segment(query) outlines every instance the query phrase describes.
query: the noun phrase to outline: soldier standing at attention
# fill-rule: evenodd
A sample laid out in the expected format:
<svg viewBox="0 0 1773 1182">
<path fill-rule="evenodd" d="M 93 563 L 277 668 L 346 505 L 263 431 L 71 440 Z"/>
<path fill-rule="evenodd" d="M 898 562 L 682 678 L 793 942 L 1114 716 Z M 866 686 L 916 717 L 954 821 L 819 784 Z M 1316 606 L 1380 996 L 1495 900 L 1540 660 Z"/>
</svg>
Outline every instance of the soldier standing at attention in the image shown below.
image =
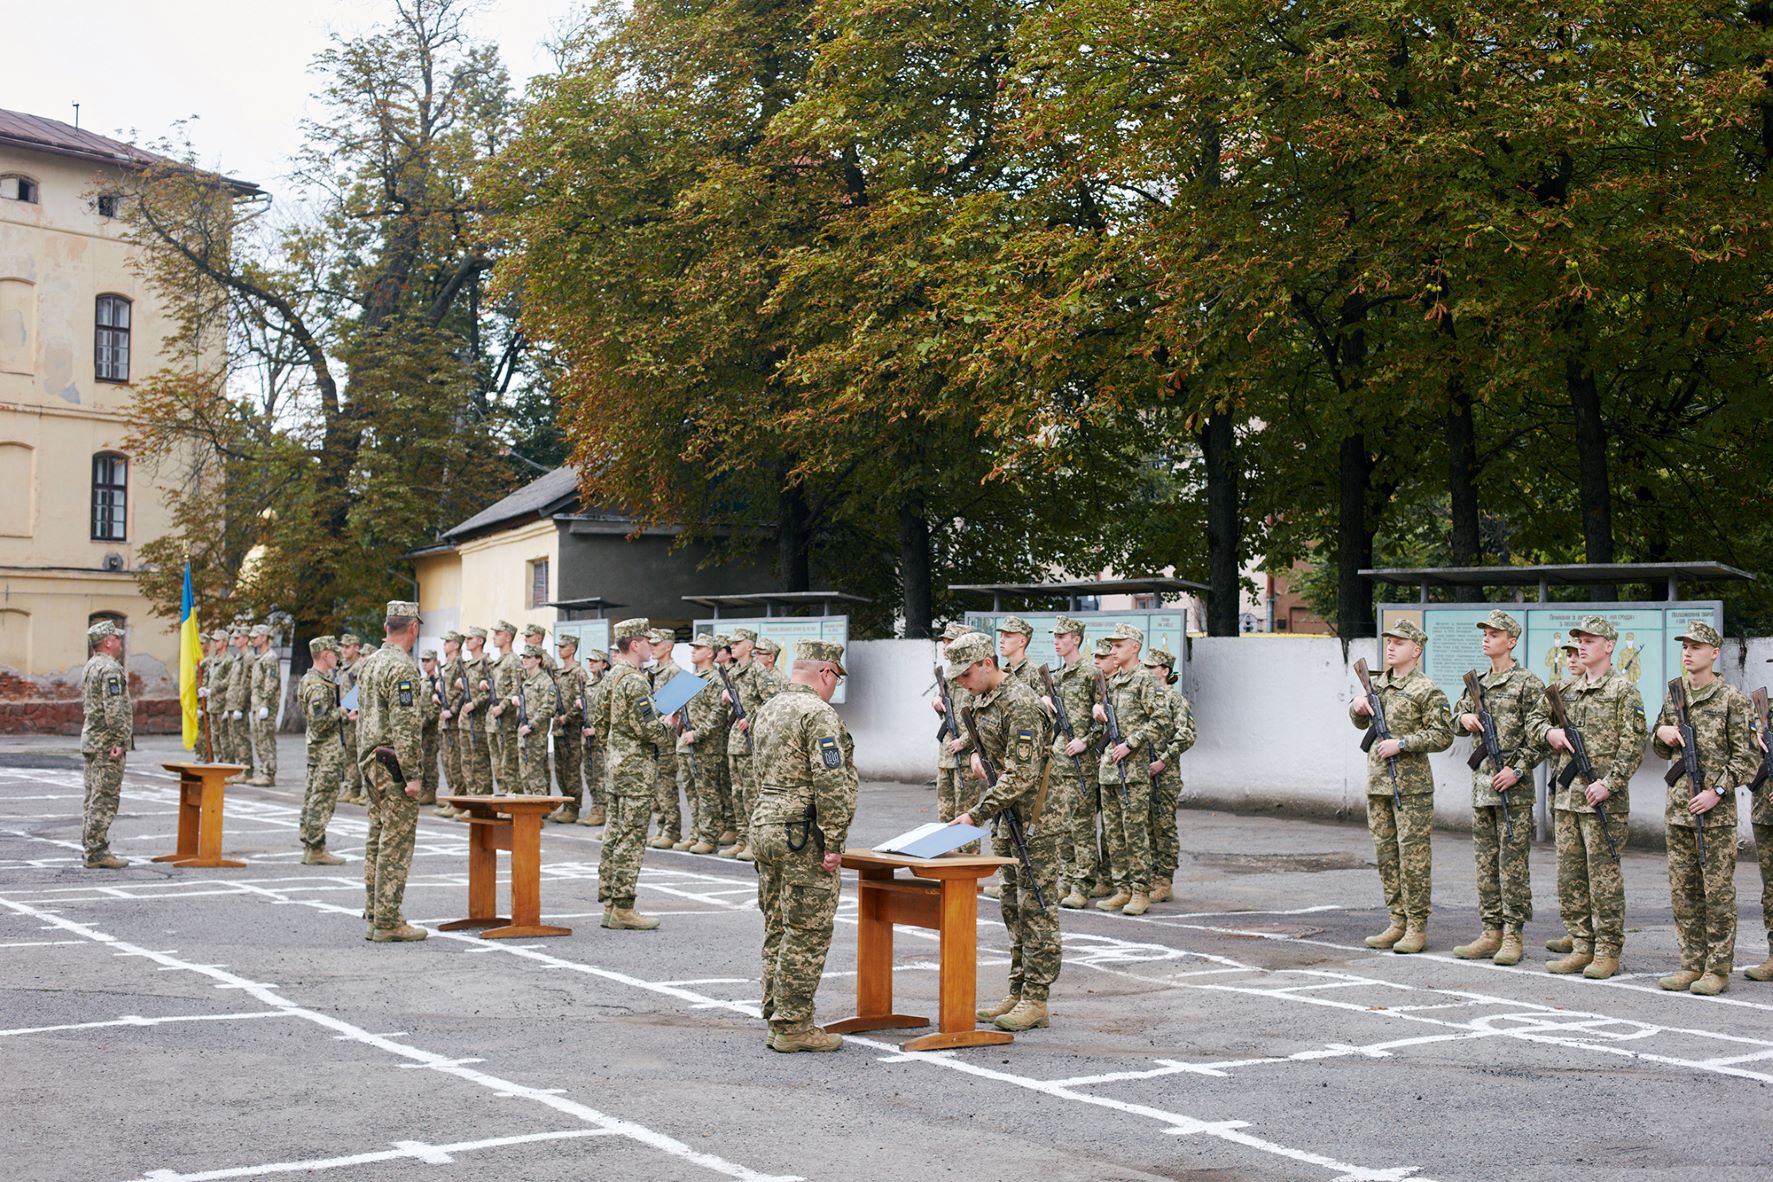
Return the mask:
<svg viewBox="0 0 1773 1182">
<path fill-rule="evenodd" d="M 1056 889 L 1060 825 L 1042 825 L 1048 787 L 1045 772 L 1048 748 L 1047 720 L 1033 691 L 1019 678 L 999 668 L 989 637 L 976 633 L 951 643 L 946 657 L 947 673 L 973 696 L 967 712 L 977 725 L 976 741 L 998 771 L 995 783 L 989 782 L 977 747 L 970 760 L 983 788 L 979 799 L 956 820 L 969 825 L 982 820 L 993 826 L 993 852 L 1000 857 L 1019 857 L 1012 835 L 1018 823 L 1024 838 L 1027 860 L 1002 867 L 1001 914 L 1011 942 L 1008 993 L 997 1005 L 978 1008 L 977 1017 L 1012 1033 L 1049 1025 L 1049 990 L 1059 973 L 1061 960 Z"/>
<path fill-rule="evenodd" d="M 128 861 L 111 853 L 108 832 L 117 812 L 127 752 L 133 738 L 133 707 L 126 673 L 121 662 L 124 633 L 118 625 L 109 620 L 101 620 L 87 629 L 87 643 L 91 654 L 83 672 L 83 699 L 84 717 L 81 744 L 84 765 L 83 844 L 84 866 L 90 869 L 119 869 L 128 865 Z"/>
<path fill-rule="evenodd" d="M 754 731 L 759 782 L 750 821 L 750 842 L 758 872 L 758 903 L 765 922 L 762 961 L 762 1015 L 769 1024 L 768 1048 L 778 1052 L 835 1051 L 842 1038 L 813 1025 L 814 999 L 827 957 L 840 890 L 840 863 L 856 806 L 859 783 L 850 735 L 829 702 L 844 674 L 841 644 L 803 639 L 796 642 L 790 681 L 758 711 Z"/>
<path fill-rule="evenodd" d="M 578 638 L 570 633 L 558 636 L 559 657 L 554 677 L 563 713 L 555 721 L 555 760 L 554 766 L 558 793 L 566 797 L 566 802 L 545 819 L 557 823 L 574 823 L 580 819 L 584 788 L 584 729 L 587 724 L 584 712 L 587 684 L 585 669 L 577 662 Z"/>
<path fill-rule="evenodd" d="M 688 768 L 693 755 L 694 767 L 689 784 L 693 842 L 687 851 L 702 855 L 716 853 L 723 830 L 731 823 L 726 747 L 728 710 L 718 694 L 704 689 L 683 707 L 683 729 L 678 738 L 681 762 Z M 690 648 L 693 675 L 712 683 L 715 654 L 725 639 L 707 632 L 695 636 Z"/>
<path fill-rule="evenodd" d="M 499 656 L 488 664 L 488 676 L 494 701 L 489 710 L 489 733 L 495 792 L 516 794 L 523 791 L 518 763 L 516 710 L 512 703 L 513 696 L 519 692 L 523 673 L 521 661 L 515 650 L 516 627 L 502 619 L 495 624 L 492 638 L 499 651 Z"/>
<path fill-rule="evenodd" d="M 1486 709 L 1491 715 L 1504 762 L 1500 767 L 1482 761 L 1472 772 L 1473 836 L 1477 888 L 1483 932 L 1477 940 L 1453 948 L 1458 959 L 1489 959 L 1506 967 L 1518 964 L 1524 953 L 1522 932 L 1533 912 L 1528 858 L 1534 800 L 1532 784 L 1520 791 L 1510 791 L 1525 782 L 1544 753 L 1530 733 L 1531 721 L 1543 703 L 1544 683 L 1512 657 L 1522 631 L 1519 622 L 1499 608 L 1475 626 L 1482 632 L 1482 648 L 1491 668 L 1479 678 Z M 1459 728 L 1481 743 L 1483 725 L 1469 690 L 1454 706 Z"/>
<path fill-rule="evenodd" d="M 1177 817 L 1182 780 L 1175 770 L 1180 756 L 1192 747 L 1196 739 L 1196 729 L 1189 702 L 1180 692 L 1169 689 L 1175 679 L 1173 655 L 1161 647 L 1154 647 L 1143 658 L 1144 669 L 1160 687 L 1159 701 L 1163 704 L 1167 718 L 1163 740 L 1154 741 L 1149 769 L 1153 782 L 1150 826 L 1152 837 L 1153 880 L 1150 898 L 1152 903 L 1164 902 L 1172 897 L 1174 875 L 1179 864 L 1179 835 Z"/>
<path fill-rule="evenodd" d="M 1451 711 L 1445 695 L 1420 668 L 1426 633 L 1407 619 L 1384 632 L 1386 670 L 1371 680 L 1379 695 L 1392 738 L 1376 741 L 1368 752 L 1367 814 L 1390 923 L 1385 931 L 1366 940 L 1366 946 L 1406 954 L 1420 953 L 1426 946 L 1426 926 L 1432 899 L 1432 856 L 1430 843 L 1434 786 L 1428 753 L 1445 750 L 1452 742 Z M 1363 730 L 1372 723 L 1372 711 L 1364 695 L 1356 697 L 1350 707 L 1350 722 Z M 1392 778 L 1394 771 L 1402 808 L 1394 800 Z"/>
<path fill-rule="evenodd" d="M 462 707 L 463 738 L 464 794 L 489 795 L 493 789 L 490 734 L 492 723 L 489 711 L 492 704 L 490 672 L 484 653 L 487 632 L 485 628 L 474 626 L 467 628 L 466 649 L 463 670 L 469 685 L 469 699 Z"/>
<path fill-rule="evenodd" d="M 439 713 L 439 735 L 444 773 L 449 794 L 461 794 L 467 792 L 467 779 L 463 766 L 466 742 L 465 725 L 461 711 L 467 697 L 462 688 L 463 670 L 461 655 L 462 633 L 452 630 L 444 634 L 443 659 L 439 670 L 440 686 L 444 704 Z M 439 816 L 450 817 L 457 815 L 457 811 L 447 804 L 437 804 L 435 811 Z"/>
<path fill-rule="evenodd" d="M 422 783 L 414 769 L 422 758 L 421 677 L 411 655 L 422 624 L 417 603 L 391 600 L 386 607 L 385 629 L 387 642 L 365 661 L 359 673 L 361 771 L 369 799 L 369 830 L 365 850 L 366 911 L 371 923 L 366 937 L 375 943 L 425 940 L 429 932 L 406 921 L 401 910 L 415 839 Z M 399 773 L 376 754 L 377 748 L 391 748 Z"/>
<path fill-rule="evenodd" d="M 1093 670 L 1080 659 L 1084 628 L 1081 621 L 1062 615 L 1053 622 L 1053 642 L 1061 667 L 1050 672 L 1076 738 L 1068 739 L 1056 729 L 1049 764 L 1054 822 L 1059 828 L 1061 907 L 1082 909 L 1097 877 L 1096 817 L 1098 812 L 1096 758 L 1088 749 L 1097 729 L 1092 711 L 1096 698 Z M 1044 696 L 1041 701 L 1050 716 L 1057 717 L 1056 703 Z"/>
<path fill-rule="evenodd" d="M 253 778 L 253 756 L 249 724 L 246 717 L 250 707 L 251 687 L 251 655 L 248 648 L 248 627 L 236 624 L 230 631 L 231 661 L 224 706 L 229 725 L 229 762 L 242 765 L 245 770 L 229 782 Z"/>
<path fill-rule="evenodd" d="M 1773 981 L 1773 785 L 1765 785 L 1751 795 L 1751 823 L 1756 846 L 1762 884 L 1761 903 L 1764 926 L 1767 932 L 1770 955 L 1766 960 L 1745 970 L 1745 977 L 1758 982 Z M 1759 718 L 1751 718 L 1757 751 L 1765 751 L 1767 743 L 1773 740 L 1759 731 Z"/>
<path fill-rule="evenodd" d="M 326 834 L 336 806 L 345 755 L 341 729 L 346 716 L 333 675 L 340 657 L 337 643 L 332 636 L 319 636 L 308 641 L 313 662 L 297 688 L 306 726 L 307 772 L 300 826 L 304 865 L 341 865 L 345 859 L 328 852 Z"/>
<path fill-rule="evenodd" d="M 787 681 L 778 670 L 778 661 L 781 648 L 775 640 L 767 637 L 759 637 L 755 643 L 754 660 L 762 672 L 769 675 L 770 680 L 779 686 L 785 686 Z"/>
<path fill-rule="evenodd" d="M 939 742 L 936 783 L 938 819 L 946 823 L 954 820 L 979 793 L 970 781 L 967 753 L 971 748 L 971 738 L 966 734 L 963 711 L 970 698 L 965 689 L 949 680 L 949 696 L 953 699 L 954 713 L 952 719 L 947 719 L 947 707 L 940 693 L 931 701 L 932 708 L 944 722 L 952 724 Z M 953 642 L 973 631 L 962 622 L 954 622 L 947 625 L 939 642 L 943 662 Z M 955 852 L 963 854 L 978 854 L 978 843 L 970 843 Z M 989 891 L 997 887 L 985 887 Z"/>
<path fill-rule="evenodd" d="M 345 751 L 344 783 L 338 799 L 340 803 L 366 804 L 359 760 L 357 722 L 354 716 L 347 719 L 342 728 Z M 348 696 L 358 683 L 358 677 L 365 660 L 360 637 L 350 631 L 339 635 L 340 654 L 335 678 L 340 688 L 341 697 Z"/>
<path fill-rule="evenodd" d="M 1575 935 L 1578 931 L 1591 932 L 1586 894 L 1583 893 L 1579 916 L 1574 901 L 1578 897 L 1574 883 L 1579 879 L 1586 881 L 1585 857 L 1580 846 L 1580 830 L 1573 825 L 1568 828 L 1556 825 L 1556 810 L 1575 788 L 1558 788 L 1558 780 L 1568 755 L 1554 749 L 1543 748 L 1547 770 L 1548 792 L 1554 820 L 1554 845 L 1556 856 L 1560 919 L 1567 934 L 1545 941 L 1546 950 L 1563 955 L 1573 952 Z M 1583 677 L 1578 646 L 1573 637 L 1564 640 L 1561 645 L 1562 661 L 1560 666 L 1555 656 L 1551 663 L 1568 675 L 1557 681 L 1557 688 L 1568 700 L 1569 688 Z M 1536 714 L 1532 721 L 1533 734 L 1542 733 L 1543 720 Z"/>
<path fill-rule="evenodd" d="M 1668 874 L 1681 962 L 1680 970 L 1658 980 L 1661 988 L 1711 996 L 1727 992 L 1733 967 L 1736 931 L 1736 891 L 1734 881 L 1737 827 L 1736 790 L 1754 778 L 1761 755 L 1750 735 L 1751 706 L 1747 696 L 1726 682 L 1714 671 L 1722 640 L 1712 625 L 1695 620 L 1675 639 L 1681 642 L 1683 670 L 1688 681 L 1687 714 L 1696 742 L 1697 763 L 1703 782 L 1696 785 L 1685 772 L 1668 790 L 1666 809 Z M 1665 701 L 1653 735 L 1653 748 L 1660 758 L 1681 760 L 1682 737 L 1672 702 Z M 1697 828 L 1704 826 L 1704 858 L 1699 856 Z"/>
<path fill-rule="evenodd" d="M 550 766 L 552 738 L 564 713 L 565 705 L 557 675 L 557 663 L 546 642 L 547 631 L 541 625 L 532 623 L 524 628 L 524 643 L 536 645 L 543 653 L 541 668 L 549 679 L 551 689 L 547 712 L 550 722 L 543 737 L 544 788 L 542 794 L 547 794 L 547 787 L 554 782 Z"/>
<path fill-rule="evenodd" d="M 249 634 L 257 654 L 252 662 L 250 707 L 252 718 L 252 734 L 259 774 L 248 782 L 263 786 L 274 786 L 277 772 L 276 729 L 282 689 L 279 658 L 272 642 L 272 630 L 268 624 L 255 624 Z"/>
<path fill-rule="evenodd" d="M 615 665 L 607 681 L 604 703 L 607 721 L 600 717 L 597 730 L 607 743 L 609 763 L 609 815 L 599 862 L 598 893 L 605 907 L 601 926 L 616 930 L 655 930 L 659 919 L 635 911 L 637 881 L 645 847 L 645 836 L 657 789 L 657 749 L 674 740 L 674 734 L 653 709 L 649 683 L 640 666 L 650 658 L 649 622 L 642 617 L 617 622 L 614 631 L 616 640 Z"/>
<path fill-rule="evenodd" d="M 656 849 L 688 848 L 691 843 L 683 841 L 683 820 L 680 799 L 680 766 L 677 754 L 677 739 L 674 731 L 672 742 L 661 747 L 658 754 L 659 772 L 654 814 L 657 819 L 657 832 L 648 845 Z M 675 634 L 671 630 L 660 628 L 649 631 L 648 639 L 653 663 L 648 673 L 653 693 L 662 689 L 683 670 L 674 661 Z"/>
<path fill-rule="evenodd" d="M 198 743 L 203 743 L 202 733 L 207 728 L 213 760 L 227 761 L 215 691 L 218 683 L 218 676 L 226 662 L 226 633 L 217 630 L 202 636 L 205 654 L 199 662 L 199 684 L 197 688 L 198 705 L 201 716 Z"/>
<path fill-rule="evenodd" d="M 1624 940 L 1624 887 L 1621 867 L 1606 843 L 1610 834 L 1613 848 L 1622 850 L 1628 837 L 1629 782 L 1643 761 L 1648 728 L 1641 696 L 1635 685 L 1611 666 L 1617 630 L 1606 618 L 1591 614 L 1569 632 L 1578 646 L 1583 675 L 1573 680 L 1563 695 L 1569 722 L 1581 734 L 1597 780 L 1585 785 L 1578 778 L 1556 802 L 1555 822 L 1574 831 L 1558 844 L 1573 849 L 1570 875 L 1560 877 L 1560 892 L 1567 885 L 1572 894 L 1560 903 L 1576 923 L 1571 954 L 1547 964 L 1547 970 L 1561 975 L 1581 971 L 1586 978 L 1606 979 L 1617 973 Z M 1563 730 L 1554 726 L 1547 706 L 1542 706 L 1533 721 L 1534 735 L 1557 750 L 1569 752 L 1573 746 Z M 1597 804 L 1608 812 L 1608 834 L 1604 836 L 1596 811 Z"/>
<path fill-rule="evenodd" d="M 1108 742 L 1107 729 L 1096 721 L 1094 706 L 1100 704 L 1099 691 L 1092 695 L 1091 723 L 1095 728 L 1095 736 L 1088 751 L 1090 762 L 1086 762 L 1086 773 L 1096 778 L 1095 802 L 1100 823 L 1095 839 L 1097 843 L 1097 879 L 1086 892 L 1086 899 L 1102 900 L 1120 892 L 1118 885 L 1128 882 L 1128 863 L 1125 848 L 1110 847 L 1106 803 L 1110 790 L 1118 792 L 1118 776 L 1111 763 L 1102 757 Z M 1091 666 L 1102 673 L 1105 681 L 1115 673 L 1117 666 L 1113 645 L 1106 636 L 1094 641 L 1091 656 Z"/>
<path fill-rule="evenodd" d="M 520 791 L 527 795 L 548 795 L 550 779 L 548 740 L 552 725 L 554 684 L 545 667 L 546 652 L 539 644 L 527 644 L 519 651 L 523 675 L 518 693 L 510 701 L 513 715 L 518 718 L 516 737 L 519 746 L 519 764 L 522 777 Z M 519 701 L 523 712 L 518 712 Z"/>
<path fill-rule="evenodd" d="M 591 649 L 586 653 L 588 690 L 587 697 L 590 713 L 581 732 L 581 737 L 589 742 L 589 755 L 585 769 L 589 810 L 584 812 L 578 823 L 589 827 L 603 826 L 607 820 L 607 763 L 604 737 L 596 729 L 598 718 L 607 718 L 607 711 L 600 708 L 603 696 L 603 689 L 610 667 L 609 655 L 605 650 Z"/>
<path fill-rule="evenodd" d="M 1012 615 L 1002 618 L 995 628 L 1002 662 L 1002 671 L 1020 681 L 1039 697 L 1043 690 L 1036 666 L 1026 655 L 1033 633 L 1032 626 L 1019 616 Z"/>
<path fill-rule="evenodd" d="M 435 650 L 426 650 L 421 654 L 420 665 L 423 676 L 421 688 L 421 741 L 422 757 L 420 806 L 437 804 L 441 714 L 443 709 L 441 679 L 438 670 L 437 654 Z"/>
<path fill-rule="evenodd" d="M 751 658 L 758 635 L 749 628 L 737 628 L 731 635 L 730 647 L 734 660 L 731 673 L 745 716 L 732 724 L 728 746 L 735 804 L 737 808 L 737 845 L 720 851 L 720 856 L 750 862 L 753 858 L 748 846 L 748 822 L 756 786 L 753 756 L 748 750 L 745 736 L 762 704 L 777 691 L 771 676 Z M 732 701 L 723 689 L 722 700 L 730 706 Z"/>
<path fill-rule="evenodd" d="M 1154 743 L 1161 742 L 1166 716 L 1156 683 L 1139 668 L 1143 633 L 1131 624 L 1117 624 L 1109 637 L 1113 671 L 1106 679 L 1121 733 L 1121 741 L 1103 752 L 1099 765 L 1105 828 L 1116 874 L 1125 866 L 1125 877 L 1116 881 L 1116 893 L 1098 902 L 1098 909 L 1137 916 L 1149 910 L 1152 867 L 1150 761 Z M 1097 721 L 1107 724 L 1106 705 L 1099 703 L 1092 710 Z M 1129 800 L 1123 802 L 1120 791 L 1123 767 Z"/>
</svg>

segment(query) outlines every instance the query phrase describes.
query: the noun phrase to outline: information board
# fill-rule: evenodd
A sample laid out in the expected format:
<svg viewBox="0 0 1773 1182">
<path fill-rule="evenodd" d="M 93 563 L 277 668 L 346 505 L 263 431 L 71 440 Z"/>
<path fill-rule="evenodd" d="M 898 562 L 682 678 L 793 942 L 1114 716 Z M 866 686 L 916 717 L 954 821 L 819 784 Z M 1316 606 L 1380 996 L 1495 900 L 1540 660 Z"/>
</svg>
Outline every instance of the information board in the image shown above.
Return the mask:
<svg viewBox="0 0 1773 1182">
<path fill-rule="evenodd" d="M 1498 606 L 1521 622 L 1524 630 L 1514 657 L 1548 684 L 1568 676 L 1562 648 L 1571 628 L 1590 615 L 1602 615 L 1619 631 L 1612 659 L 1615 668 L 1638 686 L 1648 715 L 1653 719 L 1660 710 L 1668 681 L 1680 673 L 1680 643 L 1674 639 L 1691 621 L 1701 620 L 1722 631 L 1722 601 L 1689 601 L 1672 603 L 1425 604 L 1386 604 L 1379 607 L 1380 631 L 1403 619 L 1417 623 L 1429 637 L 1424 652 L 1423 670 L 1448 696 L 1450 703 L 1463 694 L 1463 675 L 1471 669 L 1487 670 L 1478 625 Z"/>
<path fill-rule="evenodd" d="M 1144 636 L 1142 654 L 1157 646 L 1168 650 L 1176 659 L 1176 672 L 1180 675 L 1185 656 L 1186 612 L 1182 609 L 1142 612 L 1096 612 L 986 613 L 968 612 L 964 619 L 970 627 L 994 636 L 998 620 L 1010 615 L 1016 615 L 1028 622 L 1035 631 L 1028 648 L 1028 657 L 1036 666 L 1044 664 L 1056 670 L 1062 663 L 1054 650 L 1052 630 L 1053 624 L 1062 614 L 1078 620 L 1085 626 L 1083 653 L 1087 657 L 1092 653 L 1095 640 L 1109 636 L 1117 624 L 1128 623 L 1140 629 Z"/>
<path fill-rule="evenodd" d="M 796 641 L 806 639 L 826 641 L 848 646 L 848 615 L 827 616 L 791 616 L 753 617 L 722 616 L 718 619 L 706 618 L 693 620 L 692 636 L 706 632 L 730 635 L 734 629 L 742 627 L 755 631 L 760 639 L 767 638 L 782 646 L 776 670 L 787 678 L 793 658 L 793 646 Z M 833 704 L 846 701 L 846 681 L 840 681 L 832 699 Z"/>
<path fill-rule="evenodd" d="M 554 627 L 556 643 L 561 637 L 572 636 L 578 640 L 577 658 L 582 664 L 586 659 L 589 649 L 597 649 L 608 652 L 610 648 L 611 621 L 604 617 L 584 620 L 557 622 Z"/>
</svg>

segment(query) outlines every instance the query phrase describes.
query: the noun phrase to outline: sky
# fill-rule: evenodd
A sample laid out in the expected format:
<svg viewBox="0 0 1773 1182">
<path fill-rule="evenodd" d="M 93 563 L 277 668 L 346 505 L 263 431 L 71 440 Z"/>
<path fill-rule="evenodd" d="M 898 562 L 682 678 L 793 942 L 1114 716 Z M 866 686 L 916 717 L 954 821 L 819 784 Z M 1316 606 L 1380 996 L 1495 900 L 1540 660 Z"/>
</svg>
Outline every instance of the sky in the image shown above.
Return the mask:
<svg viewBox="0 0 1773 1182">
<path fill-rule="evenodd" d="M 300 141 L 299 119 L 318 114 L 309 97 L 316 83 L 307 66 L 333 33 L 355 35 L 389 19 L 393 0 L 85 0 L 75 3 L 0 0 L 6 67 L 0 74 L 0 107 L 74 123 L 73 103 L 80 103 L 80 127 L 143 145 L 171 133 L 175 121 L 196 116 L 191 134 L 201 163 L 238 178 L 257 182 L 277 196 L 289 196 L 282 181 Z M 581 0 L 480 0 L 468 24 L 475 37 L 497 43 L 517 88 L 554 65 L 543 42 L 583 7 Z"/>
</svg>

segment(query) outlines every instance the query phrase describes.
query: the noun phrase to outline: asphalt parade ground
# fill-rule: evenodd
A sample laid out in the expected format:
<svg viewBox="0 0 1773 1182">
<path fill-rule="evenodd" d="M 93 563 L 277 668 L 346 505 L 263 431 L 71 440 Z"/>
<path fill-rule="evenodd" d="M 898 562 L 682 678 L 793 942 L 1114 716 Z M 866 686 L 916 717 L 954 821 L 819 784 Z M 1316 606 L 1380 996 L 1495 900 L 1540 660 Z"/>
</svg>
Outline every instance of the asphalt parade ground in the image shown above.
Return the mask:
<svg viewBox="0 0 1773 1182">
<path fill-rule="evenodd" d="M 905 1055 L 892 1032 L 848 1037 L 838 1054 L 772 1054 L 757 1014 L 760 923 L 749 864 L 649 849 L 638 906 L 664 919 L 658 932 L 607 932 L 596 926 L 597 829 L 544 827 L 543 918 L 574 927 L 571 937 L 502 942 L 437 931 L 424 943 L 376 945 L 362 939 L 362 808 L 342 807 L 330 833 L 344 867 L 299 865 L 300 740 L 283 741 L 279 786 L 229 790 L 225 848 L 245 869 L 178 870 L 144 860 L 174 846 L 176 745 L 154 736 L 132 754 L 112 843 L 133 865 L 115 873 L 80 869 L 81 767 L 71 738 L 0 743 L 0 1134 L 6 1179 L 168 1182 L 289 1176 L 328 1179 L 1013 1179 L 1331 1180 L 1581 1178 L 1749 1178 L 1773 1163 L 1773 988 L 1736 976 L 1722 998 L 1663 993 L 1654 979 L 1677 965 L 1663 855 L 1628 851 L 1626 972 L 1608 983 L 1547 975 L 1541 942 L 1557 933 L 1552 850 L 1535 848 L 1529 959 L 1516 969 L 1453 959 L 1450 948 L 1478 934 L 1469 840 L 1437 832 L 1430 951 L 1413 957 L 1367 950 L 1360 940 L 1385 924 L 1364 827 L 1183 809 L 1177 899 L 1141 916 L 1064 911 L 1065 967 L 1052 995 L 1053 1025 L 997 1047 Z M 466 827 L 425 813 L 407 896 L 407 916 L 426 927 L 466 913 Z M 934 815 L 930 788 L 868 783 L 849 845 L 860 849 Z M 935 1013 L 934 936 L 898 929 L 896 1008 Z M 818 1012 L 824 1022 L 853 1010 L 855 888 L 847 882 Z M 994 901 L 980 899 L 980 999 L 995 1000 L 1004 988 L 1007 943 Z M 1764 957 L 1757 870 L 1739 864 L 1739 966 Z"/>
</svg>

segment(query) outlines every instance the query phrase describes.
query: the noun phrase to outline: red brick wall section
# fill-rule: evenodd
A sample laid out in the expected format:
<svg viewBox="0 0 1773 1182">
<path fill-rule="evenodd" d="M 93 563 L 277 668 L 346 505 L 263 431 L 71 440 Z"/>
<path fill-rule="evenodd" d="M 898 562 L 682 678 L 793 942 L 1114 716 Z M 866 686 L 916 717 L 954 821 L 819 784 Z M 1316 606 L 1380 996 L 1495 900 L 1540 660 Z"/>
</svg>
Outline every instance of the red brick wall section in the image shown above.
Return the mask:
<svg viewBox="0 0 1773 1182">
<path fill-rule="evenodd" d="M 78 682 L 70 684 L 58 678 L 28 679 L 0 669 L 0 734 L 56 734 L 78 736 L 83 726 L 83 711 Z M 182 726 L 181 707 L 176 695 L 143 699 L 142 678 L 133 672 L 130 677 L 135 711 L 136 733 L 177 733 Z M 156 686 L 156 691 L 164 694 L 168 687 Z"/>
</svg>

